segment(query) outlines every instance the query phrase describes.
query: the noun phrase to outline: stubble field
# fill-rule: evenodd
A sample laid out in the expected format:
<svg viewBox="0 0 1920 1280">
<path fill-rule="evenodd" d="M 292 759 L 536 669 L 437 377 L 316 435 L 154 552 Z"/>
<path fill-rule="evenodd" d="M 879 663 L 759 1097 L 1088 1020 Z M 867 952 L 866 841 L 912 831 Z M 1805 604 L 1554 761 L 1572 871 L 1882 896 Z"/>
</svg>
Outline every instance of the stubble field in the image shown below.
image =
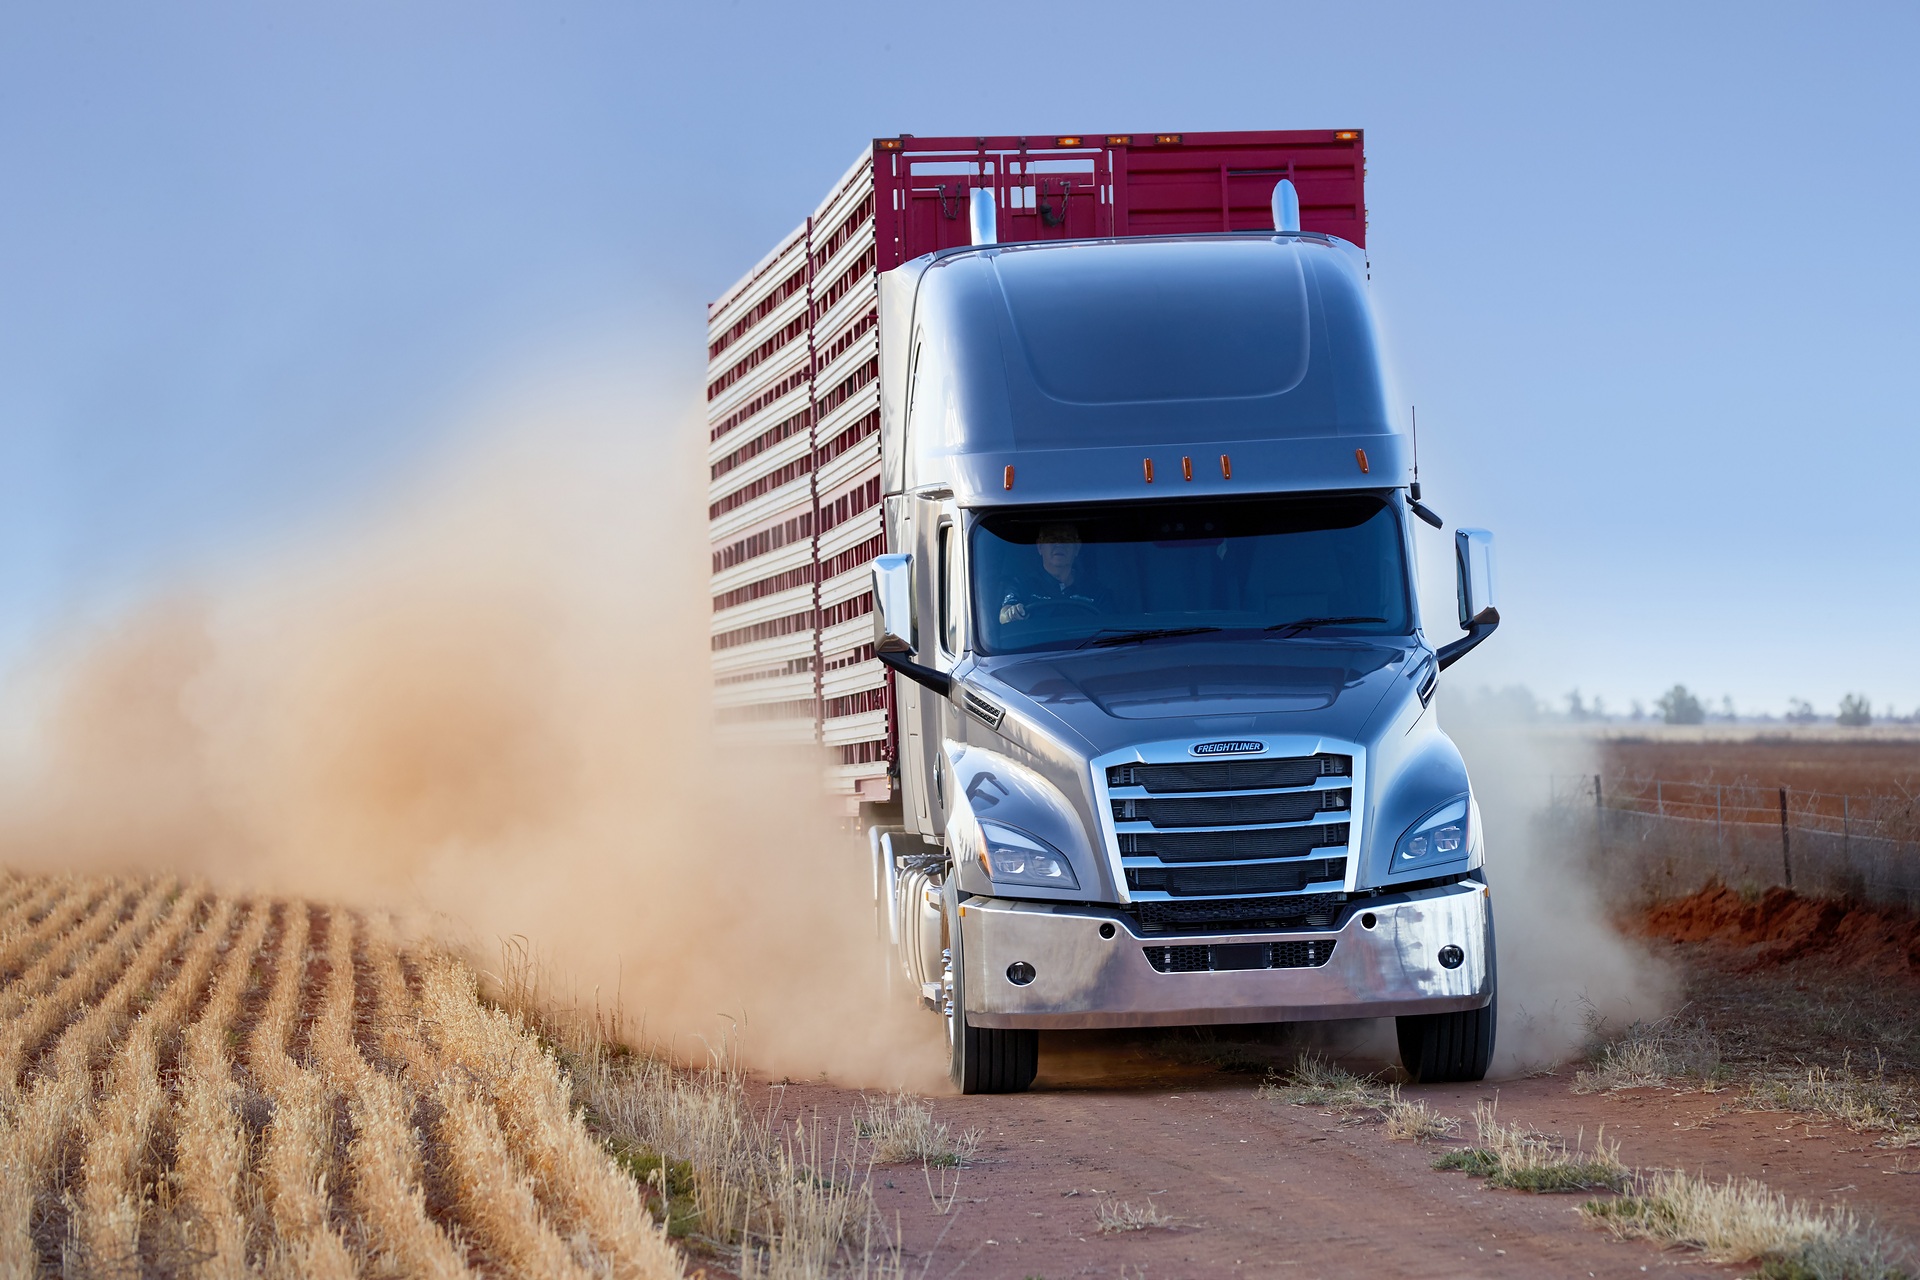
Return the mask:
<svg viewBox="0 0 1920 1280">
<path fill-rule="evenodd" d="M 590 1134 L 557 1061 L 516 1018 L 477 999 L 475 976 L 453 958 L 403 944 L 387 920 L 290 901 L 227 897 L 169 880 L 10 878 L 0 885 L 0 1270 L 9 1275 L 400 1276 L 514 1275 L 652 1277 L 682 1274 L 681 1260 L 603 1135 Z"/>
</svg>

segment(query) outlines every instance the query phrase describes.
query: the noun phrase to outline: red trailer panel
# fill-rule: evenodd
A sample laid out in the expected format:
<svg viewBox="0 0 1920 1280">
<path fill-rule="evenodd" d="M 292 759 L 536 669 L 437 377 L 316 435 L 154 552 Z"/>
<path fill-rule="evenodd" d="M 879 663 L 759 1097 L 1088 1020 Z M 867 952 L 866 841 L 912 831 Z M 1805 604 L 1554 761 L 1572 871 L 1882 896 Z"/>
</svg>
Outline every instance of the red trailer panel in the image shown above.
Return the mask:
<svg viewBox="0 0 1920 1280">
<path fill-rule="evenodd" d="M 869 563 L 881 550 L 877 274 L 926 252 L 968 244 L 968 191 L 994 189 L 1001 242 L 1271 228 L 1271 189 L 1282 176 L 1292 179 L 1300 195 L 1303 227 L 1365 244 L 1363 135 L 1355 130 L 877 139 L 810 217 L 709 309 L 708 431 L 713 664 L 722 718 L 829 748 L 836 788 L 853 802 L 888 799 L 893 750 L 891 677 L 872 655 Z"/>
</svg>

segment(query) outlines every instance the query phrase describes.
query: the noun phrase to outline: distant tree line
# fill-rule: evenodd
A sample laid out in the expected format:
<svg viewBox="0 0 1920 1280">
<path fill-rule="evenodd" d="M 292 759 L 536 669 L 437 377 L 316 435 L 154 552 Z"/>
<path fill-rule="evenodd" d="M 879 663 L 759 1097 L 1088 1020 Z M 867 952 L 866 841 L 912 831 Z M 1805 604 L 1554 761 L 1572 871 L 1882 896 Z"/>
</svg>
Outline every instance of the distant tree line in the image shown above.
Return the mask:
<svg viewBox="0 0 1920 1280">
<path fill-rule="evenodd" d="M 1708 704 L 1685 685 L 1677 683 L 1653 702 L 1653 715 L 1664 723 L 1678 725 L 1699 725 L 1712 718 L 1731 721 L 1738 718 L 1730 697 L 1721 697 L 1719 708 L 1710 710 Z M 1865 694 L 1849 693 L 1841 698 L 1837 714 L 1831 718 L 1841 726 L 1856 727 L 1869 725 L 1876 719 L 1870 699 Z M 1565 695 L 1567 718 L 1576 721 L 1609 719 L 1604 702 L 1599 696 L 1588 702 L 1577 688 Z M 1804 699 L 1791 698 L 1784 719 L 1793 724 L 1814 724 L 1826 718 Z M 1909 716 L 1900 716 L 1889 706 L 1880 715 L 1880 719 L 1903 723 L 1920 722 L 1920 710 Z M 1647 719 L 1647 711 L 1637 700 L 1632 703 L 1629 720 Z"/>
</svg>

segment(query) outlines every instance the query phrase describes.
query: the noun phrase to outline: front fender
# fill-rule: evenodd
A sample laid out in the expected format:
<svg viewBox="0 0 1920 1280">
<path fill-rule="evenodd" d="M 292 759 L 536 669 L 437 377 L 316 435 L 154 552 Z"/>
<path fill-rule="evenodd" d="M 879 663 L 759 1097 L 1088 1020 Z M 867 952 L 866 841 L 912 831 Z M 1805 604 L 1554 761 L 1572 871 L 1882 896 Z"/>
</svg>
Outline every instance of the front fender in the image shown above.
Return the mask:
<svg viewBox="0 0 1920 1280">
<path fill-rule="evenodd" d="M 1087 833 L 1070 800 L 1040 773 L 1008 756 L 980 746 L 948 740 L 942 744 L 949 777 L 946 838 L 961 889 L 970 894 L 993 895 L 1035 900 L 1084 901 L 1096 895 L 1104 868 L 1094 854 Z M 1037 836 L 1066 856 L 1081 887 L 1077 891 L 1018 885 L 995 889 L 984 868 L 979 843 L 978 818 L 988 818 Z"/>
</svg>

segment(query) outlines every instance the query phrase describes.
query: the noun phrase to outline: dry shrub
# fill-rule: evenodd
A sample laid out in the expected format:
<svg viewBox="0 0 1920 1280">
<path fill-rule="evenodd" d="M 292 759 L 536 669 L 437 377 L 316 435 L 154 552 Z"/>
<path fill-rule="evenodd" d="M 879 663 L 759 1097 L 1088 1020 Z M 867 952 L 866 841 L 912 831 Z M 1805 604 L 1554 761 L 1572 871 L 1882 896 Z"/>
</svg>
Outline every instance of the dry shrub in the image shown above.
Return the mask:
<svg viewBox="0 0 1920 1280">
<path fill-rule="evenodd" d="M 1630 1175 L 1618 1158 L 1618 1142 L 1608 1143 L 1602 1130 L 1590 1152 L 1578 1138 L 1572 1148 L 1562 1139 L 1497 1121 L 1497 1104 L 1479 1103 L 1475 1110 L 1477 1144 L 1449 1152 L 1433 1163 L 1436 1169 L 1455 1169 L 1486 1178 L 1490 1185 L 1538 1193 L 1620 1188 Z"/>
<path fill-rule="evenodd" d="M 678 1212 L 670 1202 L 669 1168 L 684 1162 L 692 1211 L 683 1215 L 687 1231 L 711 1248 L 736 1253 L 739 1274 L 781 1280 L 813 1280 L 831 1275 L 881 1277 L 901 1274 L 900 1257 L 875 1209 L 855 1133 L 843 1148 L 837 1131 L 830 1145 L 821 1126 L 788 1125 L 748 1107 L 738 1062 L 721 1047 L 701 1070 L 684 1070 L 657 1058 L 615 1052 L 604 1046 L 574 1067 L 575 1096 L 631 1170 L 653 1177 L 662 1197 L 661 1214 L 672 1222 Z"/>
<path fill-rule="evenodd" d="M 1143 1230 L 1148 1228 L 1176 1226 L 1178 1220 L 1161 1212 L 1149 1198 L 1143 1207 L 1136 1208 L 1125 1201 L 1110 1197 L 1101 1201 L 1095 1210 L 1099 1233 L 1110 1234 Z"/>
<path fill-rule="evenodd" d="M 865 1115 L 855 1123 L 857 1135 L 871 1143 L 870 1156 L 874 1164 L 888 1164 L 917 1159 L 934 1166 L 957 1167 L 965 1164 L 979 1146 L 983 1131 L 974 1127 L 953 1135 L 948 1124 L 935 1122 L 931 1106 L 903 1091 L 895 1094 L 865 1099 Z"/>
<path fill-rule="evenodd" d="M 1424 1101 L 1408 1102 L 1401 1097 L 1399 1086 L 1395 1085 L 1388 1088 L 1384 1111 L 1386 1134 L 1391 1139 L 1399 1140 L 1428 1141 L 1446 1137 L 1457 1131 L 1460 1123 L 1457 1118 L 1441 1115 L 1430 1110 Z"/>
<path fill-rule="evenodd" d="M 1343 1109 L 1384 1109 L 1389 1099 L 1389 1091 L 1373 1076 L 1361 1077 L 1318 1055 L 1301 1055 L 1286 1073 L 1269 1077 L 1256 1091 L 1256 1096 L 1288 1104 Z"/>
<path fill-rule="evenodd" d="M 1834 1119 L 1857 1131 L 1888 1133 L 1881 1145 L 1894 1146 L 1920 1145 L 1920 1102 L 1911 1086 L 1888 1079 L 1883 1070 L 1863 1074 L 1855 1071 L 1848 1060 L 1836 1071 L 1812 1066 L 1802 1077 L 1759 1082 L 1752 1087 L 1746 1102 L 1751 1109 L 1802 1112 Z"/>
<path fill-rule="evenodd" d="M 1699 1249 L 1713 1262 L 1762 1262 L 1761 1276 L 1781 1280 L 1898 1280 L 1911 1274 L 1912 1259 L 1908 1251 L 1845 1207 L 1817 1208 L 1772 1192 L 1763 1183 L 1742 1178 L 1714 1184 L 1677 1171 L 1658 1171 L 1637 1179 L 1627 1195 L 1585 1203 L 1582 1213 L 1622 1237 L 1637 1237 Z"/>
<path fill-rule="evenodd" d="M 1576 1073 L 1574 1091 L 1588 1093 L 1643 1087 L 1667 1087 L 1677 1080 L 1688 1081 L 1708 1090 L 1719 1088 L 1725 1073 L 1718 1042 L 1702 1019 L 1684 1020 L 1674 1015 L 1651 1022 L 1634 1022 L 1615 1035 L 1602 1019 L 1594 1018 L 1589 1025 L 1588 1067 Z"/>
</svg>

